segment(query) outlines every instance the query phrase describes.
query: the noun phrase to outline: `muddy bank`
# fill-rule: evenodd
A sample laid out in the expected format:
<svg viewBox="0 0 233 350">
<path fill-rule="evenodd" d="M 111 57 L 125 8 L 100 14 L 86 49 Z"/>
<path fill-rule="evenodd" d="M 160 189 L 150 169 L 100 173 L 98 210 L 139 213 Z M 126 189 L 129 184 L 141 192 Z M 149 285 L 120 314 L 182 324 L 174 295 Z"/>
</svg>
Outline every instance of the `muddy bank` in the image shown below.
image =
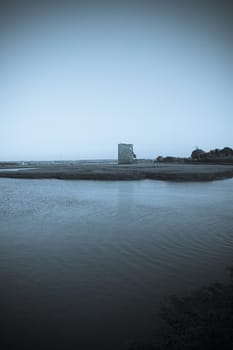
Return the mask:
<svg viewBox="0 0 233 350">
<path fill-rule="evenodd" d="M 79 180 L 128 180 L 151 179 L 169 181 L 210 181 L 224 179 L 233 177 L 233 165 L 227 165 L 193 164 L 170 164 L 138 163 L 130 165 L 106 164 L 96 163 L 98 164 L 77 164 L 66 162 L 61 164 L 47 163 L 46 164 L 33 162 L 28 168 L 17 166 L 17 171 L 8 170 L 4 167 L 0 167 L 0 177 L 9 178 L 40 179 L 56 179 Z"/>
</svg>

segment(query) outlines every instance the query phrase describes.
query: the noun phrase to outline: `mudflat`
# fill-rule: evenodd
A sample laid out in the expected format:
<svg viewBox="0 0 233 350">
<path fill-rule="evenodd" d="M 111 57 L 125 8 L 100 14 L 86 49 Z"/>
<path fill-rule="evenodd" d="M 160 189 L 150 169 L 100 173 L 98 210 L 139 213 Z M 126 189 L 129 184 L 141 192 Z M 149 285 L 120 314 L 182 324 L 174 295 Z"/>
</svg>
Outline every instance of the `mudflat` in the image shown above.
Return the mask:
<svg viewBox="0 0 233 350">
<path fill-rule="evenodd" d="M 127 165 L 119 165 L 115 162 L 110 163 L 100 162 L 93 163 L 83 162 L 62 162 L 58 164 L 53 162 L 49 163 L 39 162 L 34 162 L 26 166 L 24 165 L 17 165 L 15 171 L 8 165 L 0 166 L 0 178 L 7 178 L 41 179 L 93 180 L 129 180 L 150 179 L 170 181 L 210 181 L 224 179 L 233 177 L 233 165 L 198 164 L 165 164 L 149 162 L 136 163 Z"/>
</svg>

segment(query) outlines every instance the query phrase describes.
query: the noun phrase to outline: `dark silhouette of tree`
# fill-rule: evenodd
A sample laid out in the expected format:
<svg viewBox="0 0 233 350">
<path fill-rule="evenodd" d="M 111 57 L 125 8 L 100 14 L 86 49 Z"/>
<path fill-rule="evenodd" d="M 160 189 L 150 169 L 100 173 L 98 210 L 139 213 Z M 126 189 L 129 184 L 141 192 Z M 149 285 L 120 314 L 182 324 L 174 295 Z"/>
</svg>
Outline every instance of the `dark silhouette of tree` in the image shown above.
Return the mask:
<svg viewBox="0 0 233 350">
<path fill-rule="evenodd" d="M 199 159 L 206 153 L 201 149 L 197 148 L 192 152 L 191 157 L 193 159 Z"/>
</svg>

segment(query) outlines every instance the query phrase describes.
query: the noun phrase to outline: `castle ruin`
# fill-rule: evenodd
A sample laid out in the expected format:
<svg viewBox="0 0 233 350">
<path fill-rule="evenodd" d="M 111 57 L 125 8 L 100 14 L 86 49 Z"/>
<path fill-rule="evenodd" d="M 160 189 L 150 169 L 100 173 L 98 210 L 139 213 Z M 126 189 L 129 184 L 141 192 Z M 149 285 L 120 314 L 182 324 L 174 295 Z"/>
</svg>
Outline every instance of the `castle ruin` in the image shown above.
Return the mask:
<svg viewBox="0 0 233 350">
<path fill-rule="evenodd" d="M 133 163 L 136 156 L 134 153 L 133 149 L 133 145 L 131 144 L 120 143 L 119 145 L 118 143 L 118 164 L 129 164 Z"/>
</svg>

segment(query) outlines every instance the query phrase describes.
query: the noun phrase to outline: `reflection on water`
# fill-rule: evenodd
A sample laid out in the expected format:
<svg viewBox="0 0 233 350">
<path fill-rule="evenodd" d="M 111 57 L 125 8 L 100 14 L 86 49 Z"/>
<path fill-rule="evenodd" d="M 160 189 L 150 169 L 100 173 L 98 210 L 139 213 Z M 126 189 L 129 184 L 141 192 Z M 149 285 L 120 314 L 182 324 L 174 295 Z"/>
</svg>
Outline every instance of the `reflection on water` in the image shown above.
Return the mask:
<svg viewBox="0 0 233 350">
<path fill-rule="evenodd" d="M 28 168 L 30 167 L 25 168 L 21 167 L 22 168 L 2 168 L 1 167 L 0 172 L 16 172 L 26 170 L 31 170 L 36 169 L 38 168 Z"/>
<path fill-rule="evenodd" d="M 233 222 L 232 218 L 233 202 L 232 190 L 233 180 L 228 180 L 206 183 L 172 183 L 146 180 L 121 182 L 0 179 L 0 276 L 2 281 L 1 290 L 1 322 L 4 326 L 5 340 L 16 346 L 27 342 L 34 349 L 60 345 L 65 349 L 78 349 L 119 349 L 129 341 L 152 335 L 155 326 L 159 302 L 163 296 L 184 291 L 218 280 L 223 280 L 227 275 L 223 269 L 232 262 L 233 240 Z"/>
</svg>

